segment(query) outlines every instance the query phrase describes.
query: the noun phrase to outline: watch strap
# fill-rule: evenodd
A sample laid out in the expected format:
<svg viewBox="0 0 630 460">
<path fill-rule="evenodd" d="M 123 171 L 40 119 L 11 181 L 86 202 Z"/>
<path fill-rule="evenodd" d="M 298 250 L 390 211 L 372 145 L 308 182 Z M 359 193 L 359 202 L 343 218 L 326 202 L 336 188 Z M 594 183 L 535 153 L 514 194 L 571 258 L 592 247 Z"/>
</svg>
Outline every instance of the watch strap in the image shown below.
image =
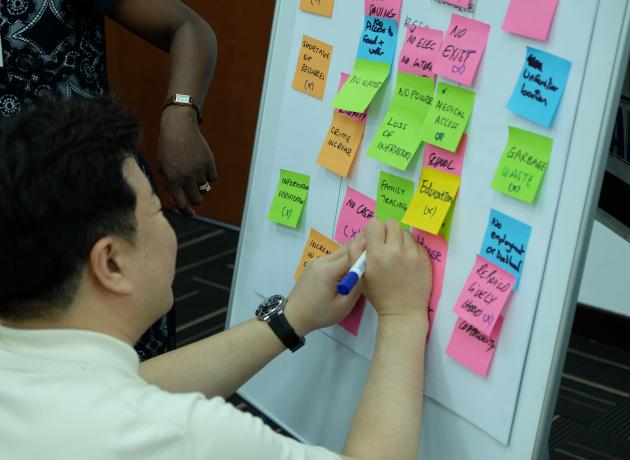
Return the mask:
<svg viewBox="0 0 630 460">
<path fill-rule="evenodd" d="M 202 123 L 203 119 L 200 108 L 193 100 L 192 96 L 181 94 L 175 94 L 167 98 L 162 108 L 162 111 L 168 107 L 173 105 L 180 106 L 187 106 L 191 107 L 195 110 L 198 124 Z"/>
<path fill-rule="evenodd" d="M 301 348 L 305 343 L 305 337 L 299 337 L 287 320 L 282 309 L 276 313 L 272 315 L 268 322 L 269 325 L 274 332 L 287 348 L 294 352 Z"/>
</svg>

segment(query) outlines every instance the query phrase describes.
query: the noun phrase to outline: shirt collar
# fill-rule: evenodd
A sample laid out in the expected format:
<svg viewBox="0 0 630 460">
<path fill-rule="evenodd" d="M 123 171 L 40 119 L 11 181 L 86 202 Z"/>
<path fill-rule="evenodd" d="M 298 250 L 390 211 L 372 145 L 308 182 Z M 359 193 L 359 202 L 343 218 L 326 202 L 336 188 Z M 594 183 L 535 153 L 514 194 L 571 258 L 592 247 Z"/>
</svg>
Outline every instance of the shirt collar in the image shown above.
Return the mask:
<svg viewBox="0 0 630 460">
<path fill-rule="evenodd" d="M 11 328 L 0 325 L 0 350 L 26 358 L 31 358 L 36 360 L 55 361 L 61 363 L 92 367 L 108 366 L 129 371 L 137 374 L 139 370 L 139 358 L 134 349 L 126 343 L 114 337 L 101 333 L 92 331 L 75 329 L 25 329 Z"/>
</svg>

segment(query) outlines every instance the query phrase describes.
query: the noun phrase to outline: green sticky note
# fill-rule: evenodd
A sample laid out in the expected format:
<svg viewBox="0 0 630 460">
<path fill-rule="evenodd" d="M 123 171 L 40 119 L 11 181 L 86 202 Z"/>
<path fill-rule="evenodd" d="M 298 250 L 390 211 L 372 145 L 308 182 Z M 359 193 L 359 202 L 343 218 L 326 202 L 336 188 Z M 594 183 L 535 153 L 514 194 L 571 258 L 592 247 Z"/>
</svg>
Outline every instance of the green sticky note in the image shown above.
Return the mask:
<svg viewBox="0 0 630 460">
<path fill-rule="evenodd" d="M 363 59 L 356 59 L 354 68 L 352 73 L 334 99 L 332 104 L 333 108 L 354 112 L 363 113 L 369 105 L 376 94 L 388 77 L 390 70 L 390 65 L 386 63 Z"/>
<path fill-rule="evenodd" d="M 277 223 L 294 228 L 297 227 L 308 193 L 310 181 L 310 177 L 306 175 L 287 170 L 281 169 L 277 190 L 275 195 L 268 215 L 268 219 Z"/>
<path fill-rule="evenodd" d="M 401 177 L 382 171 L 380 171 L 376 204 L 376 217 L 382 220 L 390 220 L 401 221 L 413 196 L 415 185 L 413 182 Z M 409 226 L 401 223 L 401 227 L 406 229 Z"/>
<path fill-rule="evenodd" d="M 492 183 L 492 187 L 500 192 L 530 204 L 534 201 L 547 168 L 553 145 L 553 139 L 533 132 L 510 126 L 507 146 L 504 151 Z"/>
<path fill-rule="evenodd" d="M 397 83 L 391 105 L 368 149 L 368 155 L 386 164 L 401 170 L 406 170 L 421 143 L 420 134 L 425 118 L 431 106 L 434 88 L 434 81 L 429 78 L 399 72 Z"/>
<path fill-rule="evenodd" d="M 443 236 L 446 241 L 449 240 L 452 224 L 453 213 L 457 202 L 457 198 L 455 198 L 447 213 L 445 218 L 439 231 L 439 235 Z"/>
<path fill-rule="evenodd" d="M 421 134 L 421 140 L 430 143 L 450 152 L 455 152 L 468 123 L 474 106 L 475 94 L 472 90 L 440 82 L 435 96 L 433 105 L 426 117 Z"/>
</svg>

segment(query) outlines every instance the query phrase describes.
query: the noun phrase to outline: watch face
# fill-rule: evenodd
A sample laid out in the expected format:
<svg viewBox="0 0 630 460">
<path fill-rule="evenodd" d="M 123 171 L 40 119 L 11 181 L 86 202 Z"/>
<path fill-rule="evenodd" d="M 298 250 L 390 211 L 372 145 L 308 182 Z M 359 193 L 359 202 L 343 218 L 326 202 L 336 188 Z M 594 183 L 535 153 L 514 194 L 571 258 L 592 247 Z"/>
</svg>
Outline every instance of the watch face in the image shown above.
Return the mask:
<svg viewBox="0 0 630 460">
<path fill-rule="evenodd" d="M 284 298 L 280 295 L 275 295 L 268 298 L 261 303 L 255 312 L 256 316 L 260 317 L 264 317 L 275 311 L 281 304 Z"/>
</svg>

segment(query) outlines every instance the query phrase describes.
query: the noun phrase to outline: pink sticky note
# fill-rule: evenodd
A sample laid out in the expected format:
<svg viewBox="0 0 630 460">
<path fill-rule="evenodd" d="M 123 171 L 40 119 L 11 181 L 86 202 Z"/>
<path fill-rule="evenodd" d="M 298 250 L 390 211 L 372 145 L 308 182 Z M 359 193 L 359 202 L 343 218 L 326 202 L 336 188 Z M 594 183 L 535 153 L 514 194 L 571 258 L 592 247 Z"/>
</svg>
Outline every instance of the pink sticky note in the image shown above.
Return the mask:
<svg viewBox="0 0 630 460">
<path fill-rule="evenodd" d="M 392 19 L 398 22 L 400 18 L 400 13 L 402 0 L 365 0 L 365 16 L 369 16 L 380 17 L 388 19 Z"/>
<path fill-rule="evenodd" d="M 362 316 L 365 306 L 365 298 L 362 294 L 359 298 L 357 302 L 349 314 L 341 321 L 338 324 L 345 329 L 350 333 L 355 336 L 357 336 L 359 331 Z"/>
<path fill-rule="evenodd" d="M 546 42 L 548 39 L 550 29 L 558 4 L 558 0 L 511 0 L 502 27 L 503 30 L 519 35 Z"/>
<path fill-rule="evenodd" d="M 433 279 L 431 295 L 429 301 L 428 307 L 429 323 L 429 333 L 430 333 L 442 291 L 444 275 L 448 250 L 448 245 L 444 237 L 438 235 L 434 235 L 413 227 L 412 234 L 417 243 L 421 245 L 426 249 L 432 264 L 432 275 Z"/>
<path fill-rule="evenodd" d="M 349 111 L 340 109 L 336 109 L 333 111 L 340 113 L 353 119 L 361 122 L 364 124 L 366 123 L 367 113 L 367 108 L 363 113 L 353 112 Z M 340 78 L 339 91 L 349 77 L 349 74 L 342 72 Z"/>
<path fill-rule="evenodd" d="M 452 153 L 431 144 L 425 143 L 423 161 L 423 167 L 431 168 L 459 176 L 462 176 L 462 171 L 464 156 L 466 150 L 467 140 L 467 134 L 463 134 L 459 144 L 455 152 Z"/>
<path fill-rule="evenodd" d="M 439 56 L 434 66 L 435 73 L 451 80 L 471 87 L 474 80 L 486 46 L 491 25 L 456 14 L 453 14 L 448 28 L 442 41 Z"/>
<path fill-rule="evenodd" d="M 471 324 L 464 320 L 458 318 L 449 343 L 446 350 L 446 353 L 465 367 L 484 377 L 487 376 L 489 368 L 496 350 L 498 340 L 503 323 L 503 317 L 499 317 L 495 327 L 489 337 Z"/>
<path fill-rule="evenodd" d="M 400 55 L 398 71 L 402 72 L 431 78 L 435 78 L 435 74 L 433 66 L 438 57 L 442 38 L 442 31 L 416 26 L 410 23 L 407 27 L 406 35 Z"/>
<path fill-rule="evenodd" d="M 470 5 L 470 0 L 442 0 L 445 2 L 444 3 L 448 4 L 467 9 Z"/>
<path fill-rule="evenodd" d="M 374 216 L 376 204 L 375 200 L 348 186 L 341 208 L 335 233 L 334 239 L 341 244 L 346 244 L 362 231 L 363 229 Z"/>
<path fill-rule="evenodd" d="M 489 334 L 493 329 L 512 291 L 516 277 L 478 255 L 476 261 L 455 305 L 453 310 L 459 318 L 466 320 L 485 334 Z"/>
</svg>

